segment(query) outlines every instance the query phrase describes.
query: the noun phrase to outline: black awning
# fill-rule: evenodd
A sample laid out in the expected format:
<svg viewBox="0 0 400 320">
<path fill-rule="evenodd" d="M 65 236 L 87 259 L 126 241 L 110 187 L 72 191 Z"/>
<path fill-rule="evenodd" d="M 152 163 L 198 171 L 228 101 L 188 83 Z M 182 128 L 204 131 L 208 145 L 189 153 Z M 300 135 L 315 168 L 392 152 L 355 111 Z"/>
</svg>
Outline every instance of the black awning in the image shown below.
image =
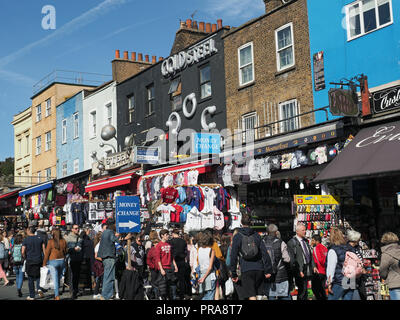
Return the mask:
<svg viewBox="0 0 400 320">
<path fill-rule="evenodd" d="M 318 175 L 314 181 L 318 182 L 336 180 L 345 180 L 355 178 L 367 178 L 391 173 L 400 171 L 400 121 L 378 125 L 362 129 L 344 150 Z"/>
</svg>

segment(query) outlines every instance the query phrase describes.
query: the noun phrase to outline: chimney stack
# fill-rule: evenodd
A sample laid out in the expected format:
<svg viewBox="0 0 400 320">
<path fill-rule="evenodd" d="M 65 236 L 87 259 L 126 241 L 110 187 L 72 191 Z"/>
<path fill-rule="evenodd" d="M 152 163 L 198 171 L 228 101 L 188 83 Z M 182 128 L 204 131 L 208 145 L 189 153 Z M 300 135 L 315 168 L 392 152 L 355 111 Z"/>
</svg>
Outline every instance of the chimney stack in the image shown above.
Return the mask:
<svg viewBox="0 0 400 320">
<path fill-rule="evenodd" d="M 199 27 L 200 31 L 203 31 L 204 33 L 205 29 L 205 23 L 203 22 L 199 22 Z"/>
<path fill-rule="evenodd" d="M 128 60 L 129 59 L 128 55 L 128 51 L 124 51 L 124 60 Z"/>
<path fill-rule="evenodd" d="M 120 59 L 120 50 L 115 50 L 115 57 L 116 59 Z"/>
<path fill-rule="evenodd" d="M 206 23 L 206 31 L 207 33 L 211 33 L 211 24 L 210 23 Z"/>
<path fill-rule="evenodd" d="M 132 61 L 136 61 L 136 52 L 131 52 L 131 59 Z"/>
<path fill-rule="evenodd" d="M 149 62 L 149 55 L 145 55 L 145 61 L 148 62 Z"/>
<path fill-rule="evenodd" d="M 163 57 L 159 57 L 159 61 L 162 61 L 163 59 Z"/>
<path fill-rule="evenodd" d="M 222 19 L 219 19 L 217 20 L 218 30 L 221 29 L 222 29 L 223 25 L 222 24 Z"/>
<path fill-rule="evenodd" d="M 157 60 L 156 56 L 152 56 L 152 62 L 154 65 L 157 61 Z"/>
<path fill-rule="evenodd" d="M 212 24 L 212 32 L 213 32 L 217 31 L 217 24 Z"/>
<path fill-rule="evenodd" d="M 187 28 L 191 29 L 192 27 L 192 20 L 191 19 L 187 19 L 186 22 L 186 24 Z"/>
<path fill-rule="evenodd" d="M 138 55 L 138 61 L 143 61 L 143 55 L 144 54 L 140 53 Z"/>
<path fill-rule="evenodd" d="M 198 26 L 197 21 L 193 21 L 192 28 L 194 29 L 198 29 Z"/>
</svg>

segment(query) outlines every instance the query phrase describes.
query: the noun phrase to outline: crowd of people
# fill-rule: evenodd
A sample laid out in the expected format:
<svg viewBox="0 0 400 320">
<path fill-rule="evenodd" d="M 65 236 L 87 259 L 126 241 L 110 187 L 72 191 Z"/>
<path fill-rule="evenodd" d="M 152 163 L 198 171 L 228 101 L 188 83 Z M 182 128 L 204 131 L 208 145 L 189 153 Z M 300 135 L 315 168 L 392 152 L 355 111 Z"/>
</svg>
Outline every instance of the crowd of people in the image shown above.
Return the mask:
<svg viewBox="0 0 400 320">
<path fill-rule="evenodd" d="M 77 299 L 83 286 L 89 288 L 94 299 L 107 300 L 115 299 L 138 300 L 246 300 L 291 300 L 295 290 L 297 300 L 309 300 L 308 283 L 312 284 L 313 300 L 366 300 L 363 260 L 360 244 L 361 235 L 358 231 L 331 228 L 328 246 L 321 243 L 321 236 L 315 235 L 310 239 L 306 239 L 306 227 L 300 223 L 296 226 L 296 235 L 286 243 L 281 238 L 277 225 L 270 224 L 265 235 L 261 236 L 251 227 L 251 216 L 246 212 L 242 213 L 242 227 L 234 230 L 232 234 L 221 234 L 210 228 L 195 234 L 187 234 L 181 229 L 146 230 L 139 233 L 120 234 L 116 232 L 115 220 L 109 219 L 102 224 L 102 231 L 94 231 L 91 225 L 73 225 L 69 232 L 54 226 L 49 233 L 45 231 L 40 223 L 38 228 L 31 226 L 22 230 L 3 231 L 0 235 L 0 278 L 4 280 L 4 286 L 10 286 L 9 277 L 13 272 L 18 296 L 22 297 L 22 283 L 27 277 L 29 290 L 28 300 L 34 300 L 38 294 L 41 298 L 48 289 L 41 287 L 42 270 L 45 266 L 51 275 L 55 300 L 59 300 L 65 289 L 69 289 L 70 299 Z M 399 239 L 394 233 L 386 232 L 381 239 L 380 275 L 388 286 L 391 300 L 400 300 L 400 250 Z"/>
</svg>

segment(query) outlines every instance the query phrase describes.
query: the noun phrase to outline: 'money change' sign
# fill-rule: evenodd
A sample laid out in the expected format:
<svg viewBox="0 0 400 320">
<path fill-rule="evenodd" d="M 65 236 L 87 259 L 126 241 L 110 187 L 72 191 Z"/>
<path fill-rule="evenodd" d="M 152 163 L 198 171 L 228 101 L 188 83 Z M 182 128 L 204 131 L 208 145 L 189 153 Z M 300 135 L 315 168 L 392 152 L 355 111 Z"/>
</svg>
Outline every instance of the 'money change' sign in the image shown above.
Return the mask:
<svg viewBox="0 0 400 320">
<path fill-rule="evenodd" d="M 115 208 L 116 212 L 116 228 L 118 233 L 123 233 L 140 232 L 141 227 L 140 222 L 140 201 L 139 197 L 135 196 L 116 196 L 116 204 Z"/>
</svg>

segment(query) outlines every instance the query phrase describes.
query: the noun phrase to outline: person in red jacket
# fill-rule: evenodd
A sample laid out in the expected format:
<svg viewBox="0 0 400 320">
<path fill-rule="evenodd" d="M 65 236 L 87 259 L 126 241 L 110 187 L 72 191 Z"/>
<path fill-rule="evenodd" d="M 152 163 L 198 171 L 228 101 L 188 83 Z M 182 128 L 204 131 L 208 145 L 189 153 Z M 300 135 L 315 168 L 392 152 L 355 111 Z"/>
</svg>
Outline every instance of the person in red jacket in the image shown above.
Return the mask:
<svg viewBox="0 0 400 320">
<path fill-rule="evenodd" d="M 159 277 L 159 273 L 156 261 L 156 246 L 159 242 L 158 238 L 151 240 L 152 244 L 152 247 L 148 250 L 146 260 L 146 262 L 150 272 L 150 282 L 152 287 L 152 291 L 155 298 L 156 299 L 160 298 L 159 297 L 159 293 L 157 284 L 158 282 Z"/>
<path fill-rule="evenodd" d="M 326 268 L 325 266 L 328 249 L 323 245 L 321 243 L 321 239 L 320 235 L 313 235 L 312 237 L 311 244 L 313 248 L 313 257 L 318 273 L 313 274 L 312 283 L 312 290 L 317 300 L 327 300 L 326 289 L 325 291 L 326 275 Z"/>
<path fill-rule="evenodd" d="M 160 294 L 164 299 L 167 298 L 169 292 L 172 291 L 172 299 L 175 300 L 176 298 L 176 277 L 173 273 L 179 272 L 177 266 L 172 254 L 172 249 L 171 245 L 167 242 L 169 239 L 169 231 L 163 228 L 160 232 L 161 241 L 156 245 L 154 254 L 155 256 L 156 265 L 160 273 L 160 277 L 159 286 Z M 173 264 L 174 269 L 171 268 Z"/>
</svg>

